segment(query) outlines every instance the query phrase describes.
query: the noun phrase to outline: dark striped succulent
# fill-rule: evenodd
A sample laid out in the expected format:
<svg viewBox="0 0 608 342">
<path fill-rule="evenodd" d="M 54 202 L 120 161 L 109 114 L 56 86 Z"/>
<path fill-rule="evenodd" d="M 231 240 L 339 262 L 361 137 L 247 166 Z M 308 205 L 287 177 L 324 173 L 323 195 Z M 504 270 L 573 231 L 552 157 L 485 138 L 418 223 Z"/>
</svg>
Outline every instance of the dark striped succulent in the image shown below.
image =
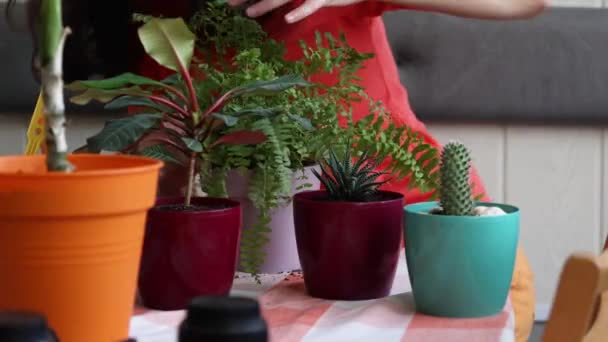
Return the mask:
<svg viewBox="0 0 608 342">
<path fill-rule="evenodd" d="M 378 188 L 388 181 L 378 181 L 379 177 L 387 173 L 386 172 L 376 171 L 377 161 L 369 157 L 367 153 L 358 158 L 354 161 L 348 148 L 341 159 L 339 158 L 334 150 L 330 150 L 329 157 L 324 160 L 320 165 L 321 173 L 313 169 L 315 175 L 325 187 L 328 194 L 328 199 L 333 201 L 364 202 L 372 201 L 377 198 Z"/>
</svg>

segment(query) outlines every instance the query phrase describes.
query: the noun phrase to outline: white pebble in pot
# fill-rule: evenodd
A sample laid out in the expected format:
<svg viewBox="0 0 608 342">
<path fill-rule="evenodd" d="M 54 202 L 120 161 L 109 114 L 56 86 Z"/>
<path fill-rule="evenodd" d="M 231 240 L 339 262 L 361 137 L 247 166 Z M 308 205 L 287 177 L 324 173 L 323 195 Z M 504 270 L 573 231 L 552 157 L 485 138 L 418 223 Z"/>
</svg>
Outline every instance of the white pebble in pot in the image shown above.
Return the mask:
<svg viewBox="0 0 608 342">
<path fill-rule="evenodd" d="M 495 216 L 506 215 L 505 211 L 498 207 L 476 206 L 473 210 L 475 216 Z"/>
</svg>

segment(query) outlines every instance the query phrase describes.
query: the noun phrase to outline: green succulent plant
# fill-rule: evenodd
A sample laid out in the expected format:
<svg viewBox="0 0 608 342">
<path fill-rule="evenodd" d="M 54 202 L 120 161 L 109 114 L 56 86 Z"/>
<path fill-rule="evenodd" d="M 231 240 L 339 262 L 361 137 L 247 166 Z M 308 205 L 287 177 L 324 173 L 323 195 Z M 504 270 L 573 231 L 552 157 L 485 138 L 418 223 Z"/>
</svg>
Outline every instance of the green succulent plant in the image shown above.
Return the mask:
<svg viewBox="0 0 608 342">
<path fill-rule="evenodd" d="M 440 204 L 443 214 L 457 216 L 469 216 L 473 215 L 474 201 L 472 194 L 472 187 L 470 183 L 470 176 L 471 158 L 470 153 L 466 146 L 459 142 L 450 142 L 444 146 L 441 154 L 440 175 L 440 185 L 439 189 L 440 199 Z"/>
<path fill-rule="evenodd" d="M 375 170 L 378 163 L 375 159 L 371 158 L 365 153 L 354 161 L 348 148 L 344 152 L 342 158 L 339 158 L 335 150 L 331 149 L 329 152 L 329 157 L 324 159 L 320 165 L 321 173 L 313 169 L 313 173 L 325 187 L 328 195 L 328 199 L 334 201 L 363 202 L 373 201 L 377 196 L 379 187 L 388 181 L 378 181 L 379 177 L 388 173 Z"/>
</svg>

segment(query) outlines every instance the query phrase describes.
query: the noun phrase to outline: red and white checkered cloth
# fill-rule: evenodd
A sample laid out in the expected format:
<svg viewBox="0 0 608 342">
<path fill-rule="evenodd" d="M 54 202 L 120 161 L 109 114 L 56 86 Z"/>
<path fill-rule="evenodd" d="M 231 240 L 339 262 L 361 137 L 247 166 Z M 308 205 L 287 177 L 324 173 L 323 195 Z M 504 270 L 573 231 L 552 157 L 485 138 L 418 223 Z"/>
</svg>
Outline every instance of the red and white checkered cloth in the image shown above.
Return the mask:
<svg viewBox="0 0 608 342">
<path fill-rule="evenodd" d="M 402 255 L 390 297 L 365 301 L 332 301 L 313 298 L 307 295 L 302 278 L 298 275 L 263 275 L 262 286 L 258 285 L 248 276 L 240 275 L 233 287 L 232 295 L 246 296 L 258 298 L 270 330 L 271 342 L 294 342 L 298 341 L 339 342 L 373 341 L 378 342 L 403 341 L 412 342 L 514 342 L 514 314 L 509 302 L 502 313 L 492 317 L 476 319 L 450 319 L 433 317 L 416 313 L 410 286 L 404 254 Z M 177 342 L 177 327 L 184 317 L 184 311 L 173 311 L 167 312 L 139 310 L 131 320 L 131 337 L 136 337 L 138 342 Z"/>
</svg>

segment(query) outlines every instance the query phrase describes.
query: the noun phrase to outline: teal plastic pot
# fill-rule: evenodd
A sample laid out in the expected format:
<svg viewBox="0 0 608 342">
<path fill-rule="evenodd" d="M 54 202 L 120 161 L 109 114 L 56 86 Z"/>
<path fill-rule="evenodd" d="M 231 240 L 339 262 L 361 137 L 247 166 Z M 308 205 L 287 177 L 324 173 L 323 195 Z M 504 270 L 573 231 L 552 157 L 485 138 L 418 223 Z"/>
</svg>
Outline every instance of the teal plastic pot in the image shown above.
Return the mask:
<svg viewBox="0 0 608 342">
<path fill-rule="evenodd" d="M 404 224 L 406 257 L 412 289 L 417 311 L 428 315 L 457 318 L 487 317 L 500 313 L 504 308 L 511 284 L 518 242 L 520 218 L 519 209 L 510 205 L 491 203 L 478 203 L 478 205 L 501 207 L 508 215 L 496 216 L 454 216 L 429 214 L 430 210 L 438 206 L 438 202 L 425 202 L 411 205 L 405 207 Z"/>
</svg>

